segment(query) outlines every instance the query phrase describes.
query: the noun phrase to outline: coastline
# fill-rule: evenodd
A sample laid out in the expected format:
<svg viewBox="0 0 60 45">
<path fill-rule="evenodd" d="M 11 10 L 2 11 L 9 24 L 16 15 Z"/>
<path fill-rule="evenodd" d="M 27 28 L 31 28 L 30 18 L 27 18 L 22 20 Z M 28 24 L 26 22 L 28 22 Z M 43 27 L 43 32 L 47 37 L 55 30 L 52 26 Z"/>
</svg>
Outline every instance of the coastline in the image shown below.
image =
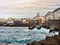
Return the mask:
<svg viewBox="0 0 60 45">
<path fill-rule="evenodd" d="M 25 44 L 28 45 L 60 45 L 60 29 L 59 31 L 59 35 L 50 36 L 46 36 L 46 39 L 45 40 L 37 41 L 39 42 L 34 41 L 30 43 Z"/>
<path fill-rule="evenodd" d="M 26 45 L 60 45 L 60 35 L 57 35 L 53 36 L 49 36 L 51 37 L 47 36 L 46 39 L 38 42 L 27 43 Z"/>
<path fill-rule="evenodd" d="M 56 35 L 54 36 L 47 36 L 46 39 L 38 42 L 35 42 L 35 41 L 31 43 L 27 43 L 26 45 L 50 45 L 51 42 L 53 43 L 51 45 L 55 45 L 56 42 L 56 45 L 58 45 L 59 41 L 58 40 L 60 39 L 60 35 Z M 0 44 L 1 45 L 18 45 L 16 44 L 7 44 L 1 43 L 3 44 Z M 47 42 L 48 42 L 48 43 L 47 44 Z"/>
</svg>

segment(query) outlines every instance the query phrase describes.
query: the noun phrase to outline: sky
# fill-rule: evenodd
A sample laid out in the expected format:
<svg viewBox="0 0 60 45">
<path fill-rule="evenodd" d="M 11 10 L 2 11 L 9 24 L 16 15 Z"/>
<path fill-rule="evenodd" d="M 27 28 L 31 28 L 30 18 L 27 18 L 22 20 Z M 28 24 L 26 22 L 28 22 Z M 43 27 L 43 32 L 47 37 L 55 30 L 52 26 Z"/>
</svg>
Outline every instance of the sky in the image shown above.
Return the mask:
<svg viewBox="0 0 60 45">
<path fill-rule="evenodd" d="M 40 16 L 45 16 L 48 11 L 52 11 L 55 10 L 55 9 L 60 7 L 60 0 L 0 0 L 0 18 L 7 18 L 11 17 L 16 18 L 26 18 L 26 17 L 30 18 L 36 16 L 37 12 L 39 12 Z"/>
</svg>

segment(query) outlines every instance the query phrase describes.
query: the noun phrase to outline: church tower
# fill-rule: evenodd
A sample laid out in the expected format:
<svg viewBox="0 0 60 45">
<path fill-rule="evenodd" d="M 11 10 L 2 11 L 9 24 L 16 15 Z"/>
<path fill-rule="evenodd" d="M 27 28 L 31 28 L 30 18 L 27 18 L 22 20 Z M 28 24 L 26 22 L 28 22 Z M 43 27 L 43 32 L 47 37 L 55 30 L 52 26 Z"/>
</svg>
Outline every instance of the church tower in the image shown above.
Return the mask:
<svg viewBox="0 0 60 45">
<path fill-rule="evenodd" d="M 38 23 L 41 24 L 42 20 L 39 14 L 39 12 L 37 12 Z"/>
<path fill-rule="evenodd" d="M 37 12 L 37 16 L 41 17 L 39 15 L 39 12 Z"/>
</svg>

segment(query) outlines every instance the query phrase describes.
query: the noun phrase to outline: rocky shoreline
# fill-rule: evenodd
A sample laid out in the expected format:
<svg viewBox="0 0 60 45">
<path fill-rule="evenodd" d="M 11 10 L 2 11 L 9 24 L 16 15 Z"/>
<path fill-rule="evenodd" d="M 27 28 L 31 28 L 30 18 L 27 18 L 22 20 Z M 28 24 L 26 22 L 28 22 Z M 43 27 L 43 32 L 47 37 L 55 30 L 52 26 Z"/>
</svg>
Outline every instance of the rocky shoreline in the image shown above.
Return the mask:
<svg viewBox="0 0 60 45">
<path fill-rule="evenodd" d="M 57 36 L 56 34 L 55 36 L 49 37 L 47 35 L 46 39 L 38 42 L 35 42 L 35 41 L 31 43 L 27 43 L 26 45 L 60 45 L 60 35 Z"/>
<path fill-rule="evenodd" d="M 60 29 L 59 31 L 59 35 L 50 36 L 46 36 L 46 39 L 38 42 L 34 41 L 30 43 L 25 44 L 28 45 L 60 45 Z"/>
</svg>

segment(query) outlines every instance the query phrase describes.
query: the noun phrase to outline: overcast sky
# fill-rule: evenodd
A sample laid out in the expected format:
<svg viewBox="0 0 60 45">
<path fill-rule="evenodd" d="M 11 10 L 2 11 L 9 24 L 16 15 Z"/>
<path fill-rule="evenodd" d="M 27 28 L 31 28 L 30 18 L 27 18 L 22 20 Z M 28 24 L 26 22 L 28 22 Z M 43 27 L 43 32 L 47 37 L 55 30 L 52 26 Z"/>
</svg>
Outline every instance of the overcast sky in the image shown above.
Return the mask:
<svg viewBox="0 0 60 45">
<path fill-rule="evenodd" d="M 18 18 L 25 17 L 34 17 L 38 11 L 40 14 L 40 16 L 44 16 L 48 11 L 53 11 L 55 9 L 60 7 L 60 0 L 0 0 L 0 18 L 5 18 L 14 17 Z"/>
</svg>

